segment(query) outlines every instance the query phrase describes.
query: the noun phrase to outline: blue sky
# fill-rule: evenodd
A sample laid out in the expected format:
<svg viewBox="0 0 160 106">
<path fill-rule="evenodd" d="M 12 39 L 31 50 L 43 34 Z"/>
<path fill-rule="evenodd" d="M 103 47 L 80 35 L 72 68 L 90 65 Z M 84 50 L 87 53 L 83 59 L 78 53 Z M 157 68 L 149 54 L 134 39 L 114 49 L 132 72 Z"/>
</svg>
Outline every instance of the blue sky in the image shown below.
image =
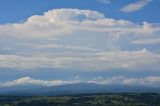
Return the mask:
<svg viewBox="0 0 160 106">
<path fill-rule="evenodd" d="M 31 0 L 16 0 L 12 1 L 6 0 L 1 0 L 0 7 L 0 83 L 5 82 L 4 84 L 0 84 L 0 86 L 10 86 L 29 83 L 36 84 L 41 84 L 47 86 L 83 82 L 89 82 L 101 84 L 119 84 L 136 85 L 136 84 L 148 86 L 158 86 L 160 83 L 160 39 L 160 16 L 157 12 L 160 8 L 160 0 L 69 0 L 71 1 L 63 0 L 54 1 L 50 0 L 41 1 Z M 44 84 L 46 80 L 48 84 Z"/>
<path fill-rule="evenodd" d="M 106 4 L 98 2 L 95 0 L 70 0 L 69 2 L 65 0 L 58 0 L 54 1 L 50 0 L 41 1 L 25 0 L 16 0 L 12 1 L 8 0 L 1 0 L 0 7 L 0 14 L 1 12 L 0 19 L 0 23 L 7 23 L 23 21 L 27 19 L 29 17 L 35 14 L 43 14 L 43 12 L 45 12 L 51 9 L 58 8 L 70 8 L 87 9 L 99 11 L 106 15 L 108 17 L 114 18 L 117 19 L 125 19 L 139 23 L 143 21 L 152 22 L 156 23 L 159 22 L 160 15 L 157 13 L 155 13 L 156 9 L 158 12 L 159 8 L 160 2 L 159 0 L 153 0 L 146 6 L 139 11 L 134 12 L 127 14 L 119 11 L 119 9 L 128 4 L 137 1 L 135 0 L 111 0 L 111 2 L 110 4 Z"/>
</svg>

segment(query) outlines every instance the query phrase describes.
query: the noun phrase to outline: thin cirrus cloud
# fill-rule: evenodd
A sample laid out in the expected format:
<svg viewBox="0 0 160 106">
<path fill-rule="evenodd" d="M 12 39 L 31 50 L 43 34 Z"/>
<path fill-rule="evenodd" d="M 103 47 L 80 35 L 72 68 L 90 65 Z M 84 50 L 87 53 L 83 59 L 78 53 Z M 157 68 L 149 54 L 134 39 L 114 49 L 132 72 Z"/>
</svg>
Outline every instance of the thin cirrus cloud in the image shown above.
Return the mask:
<svg viewBox="0 0 160 106">
<path fill-rule="evenodd" d="M 110 4 L 112 2 L 109 0 L 97 0 L 97 2 L 105 4 Z"/>
<path fill-rule="evenodd" d="M 102 50 L 100 49 L 98 49 L 90 47 L 76 46 L 72 45 L 68 45 L 56 44 L 51 43 L 49 44 L 21 44 L 19 45 L 28 46 L 35 49 L 55 49 L 53 48 L 62 49 L 76 50 L 81 51 L 86 51 L 97 52 Z"/>
<path fill-rule="evenodd" d="M 120 11 L 127 13 L 137 11 L 142 9 L 143 8 L 153 0 L 139 0 L 133 3 L 131 3 L 121 8 Z"/>
<path fill-rule="evenodd" d="M 7 50 L 6 55 L 4 50 L 2 55 L 0 53 L 0 68 L 19 69 L 17 70 L 25 69 L 27 70 L 52 68 L 53 69 L 57 68 L 68 69 L 78 69 L 90 71 L 90 70 L 103 71 L 118 69 L 137 70 L 160 70 L 160 58 L 159 53 L 155 53 L 147 49 L 145 45 L 141 48 L 133 41 L 141 39 L 143 40 L 148 39 L 159 38 L 158 33 L 160 33 L 160 27 L 151 23 L 143 22 L 143 24 L 138 24 L 125 20 L 118 20 L 110 18 L 105 17 L 105 15 L 97 11 L 88 10 L 72 9 L 54 9 L 46 12 L 42 15 L 36 15 L 29 17 L 26 21 L 22 23 L 6 24 L 0 25 L 0 41 L 5 43 L 1 44 L 0 48 L 12 48 Z M 121 47 L 124 46 L 124 41 L 126 45 L 133 45 L 136 47 L 131 51 L 129 47 L 123 48 Z M 56 48 L 61 48 L 61 53 L 55 56 Z M 29 46 L 21 45 L 23 49 L 19 49 L 19 46 L 15 45 L 18 43 L 19 44 L 25 43 Z M 59 39 L 57 40 L 49 41 L 49 39 Z M 96 45 L 95 47 L 91 47 L 87 45 Z M 66 53 L 66 48 L 71 54 Z M 87 38 L 90 40 L 86 42 Z M 47 48 L 48 50 L 43 50 Z"/>
<path fill-rule="evenodd" d="M 160 39 L 154 39 L 156 38 L 152 39 L 143 39 L 132 41 L 133 44 L 146 45 L 155 45 L 160 44 Z"/>
<path fill-rule="evenodd" d="M 0 87 L 8 87 L 20 85 L 29 85 L 29 84 L 33 85 L 50 86 L 56 86 L 68 84 L 85 83 L 91 83 L 103 85 L 129 85 L 127 86 L 131 85 L 134 86 L 132 85 L 137 85 L 150 86 L 159 87 L 160 83 L 160 77 L 156 76 L 149 76 L 142 78 L 130 78 L 123 76 L 114 76 L 110 78 L 97 77 L 99 78 L 94 78 L 87 80 L 76 79 L 70 80 L 46 80 L 34 79 L 30 77 L 22 77 L 22 78 L 11 81 L 0 83 Z"/>
</svg>

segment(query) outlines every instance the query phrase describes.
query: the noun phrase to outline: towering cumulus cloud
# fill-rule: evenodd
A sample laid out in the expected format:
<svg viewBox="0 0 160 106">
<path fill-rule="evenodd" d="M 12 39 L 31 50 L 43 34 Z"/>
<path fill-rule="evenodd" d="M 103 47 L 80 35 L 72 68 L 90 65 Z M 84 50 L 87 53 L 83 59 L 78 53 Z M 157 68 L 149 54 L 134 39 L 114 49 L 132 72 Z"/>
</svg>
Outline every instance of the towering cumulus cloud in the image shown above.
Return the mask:
<svg viewBox="0 0 160 106">
<path fill-rule="evenodd" d="M 10 24 L 2 25 L 0 27 L 0 35 L 4 35 L 20 37 L 24 38 L 29 37 L 34 38 L 34 37 L 38 38 L 42 38 L 61 35 L 66 35 L 73 32 L 73 31 L 77 29 L 75 27 L 83 22 L 87 21 L 95 21 L 99 19 L 103 19 L 104 17 L 104 15 L 98 12 L 94 11 L 87 10 L 69 9 L 54 9 L 56 10 L 51 10 L 47 12 L 45 12 L 42 16 L 40 15 L 36 15 L 32 16 L 25 21 L 27 22 L 21 23 Z"/>
<path fill-rule="evenodd" d="M 153 39 L 160 39 L 158 35 L 160 32 L 160 27 L 151 23 L 143 22 L 142 24 L 138 24 L 125 20 L 117 20 L 110 18 L 105 17 L 105 15 L 96 11 L 87 10 L 71 9 L 55 9 L 44 13 L 43 15 L 36 15 L 29 17 L 26 21 L 22 23 L 6 24 L 0 25 L 0 42 L 4 42 L 0 46 L 1 50 L 0 53 L 0 68 L 15 69 L 22 70 L 47 69 L 45 68 L 54 69 L 79 69 L 89 71 L 104 71 L 117 69 L 138 70 L 160 70 L 160 56 L 159 52 L 155 48 L 154 50 L 145 45 L 139 47 L 139 44 L 146 44 L 154 45 L 158 48 L 158 43 L 153 43 Z M 145 0 L 141 0 L 142 4 L 145 4 Z M 138 7 L 142 7 L 141 5 Z"/>
</svg>

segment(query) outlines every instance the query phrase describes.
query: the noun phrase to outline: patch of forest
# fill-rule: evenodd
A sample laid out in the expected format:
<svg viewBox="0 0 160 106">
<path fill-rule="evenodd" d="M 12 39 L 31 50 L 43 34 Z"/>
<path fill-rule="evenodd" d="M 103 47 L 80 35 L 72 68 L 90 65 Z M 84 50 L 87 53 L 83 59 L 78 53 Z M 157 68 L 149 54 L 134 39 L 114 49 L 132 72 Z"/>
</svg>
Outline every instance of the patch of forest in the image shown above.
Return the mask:
<svg viewBox="0 0 160 106">
<path fill-rule="evenodd" d="M 32 96 L 28 97 L 16 96 L 0 96 L 0 106 L 160 106 L 160 94 L 154 93 L 109 93 L 105 94 L 88 94 L 72 95 L 54 96 L 42 96 L 38 97 Z"/>
</svg>

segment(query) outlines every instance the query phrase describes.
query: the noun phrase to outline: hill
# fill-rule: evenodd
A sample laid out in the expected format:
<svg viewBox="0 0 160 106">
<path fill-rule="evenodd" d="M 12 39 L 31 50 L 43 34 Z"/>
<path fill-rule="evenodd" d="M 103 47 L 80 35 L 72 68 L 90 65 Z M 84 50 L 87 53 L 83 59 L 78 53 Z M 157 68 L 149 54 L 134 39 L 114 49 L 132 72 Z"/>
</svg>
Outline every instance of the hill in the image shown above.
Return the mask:
<svg viewBox="0 0 160 106">
<path fill-rule="evenodd" d="M 53 86 L 49 87 L 43 86 L 27 85 L 23 85 L 10 87 L 4 87 L 0 88 L 0 95 L 6 95 L 23 96 L 52 96 L 59 95 L 72 94 L 76 94 L 93 93 L 108 93 L 112 92 L 115 93 L 119 93 L 123 92 L 126 93 L 131 93 L 135 92 L 137 93 L 154 92 L 158 93 L 160 92 L 160 88 L 153 87 L 137 86 L 132 86 L 114 85 L 101 85 L 90 83 L 79 83 L 75 84 L 70 84 L 58 86 Z"/>
</svg>

